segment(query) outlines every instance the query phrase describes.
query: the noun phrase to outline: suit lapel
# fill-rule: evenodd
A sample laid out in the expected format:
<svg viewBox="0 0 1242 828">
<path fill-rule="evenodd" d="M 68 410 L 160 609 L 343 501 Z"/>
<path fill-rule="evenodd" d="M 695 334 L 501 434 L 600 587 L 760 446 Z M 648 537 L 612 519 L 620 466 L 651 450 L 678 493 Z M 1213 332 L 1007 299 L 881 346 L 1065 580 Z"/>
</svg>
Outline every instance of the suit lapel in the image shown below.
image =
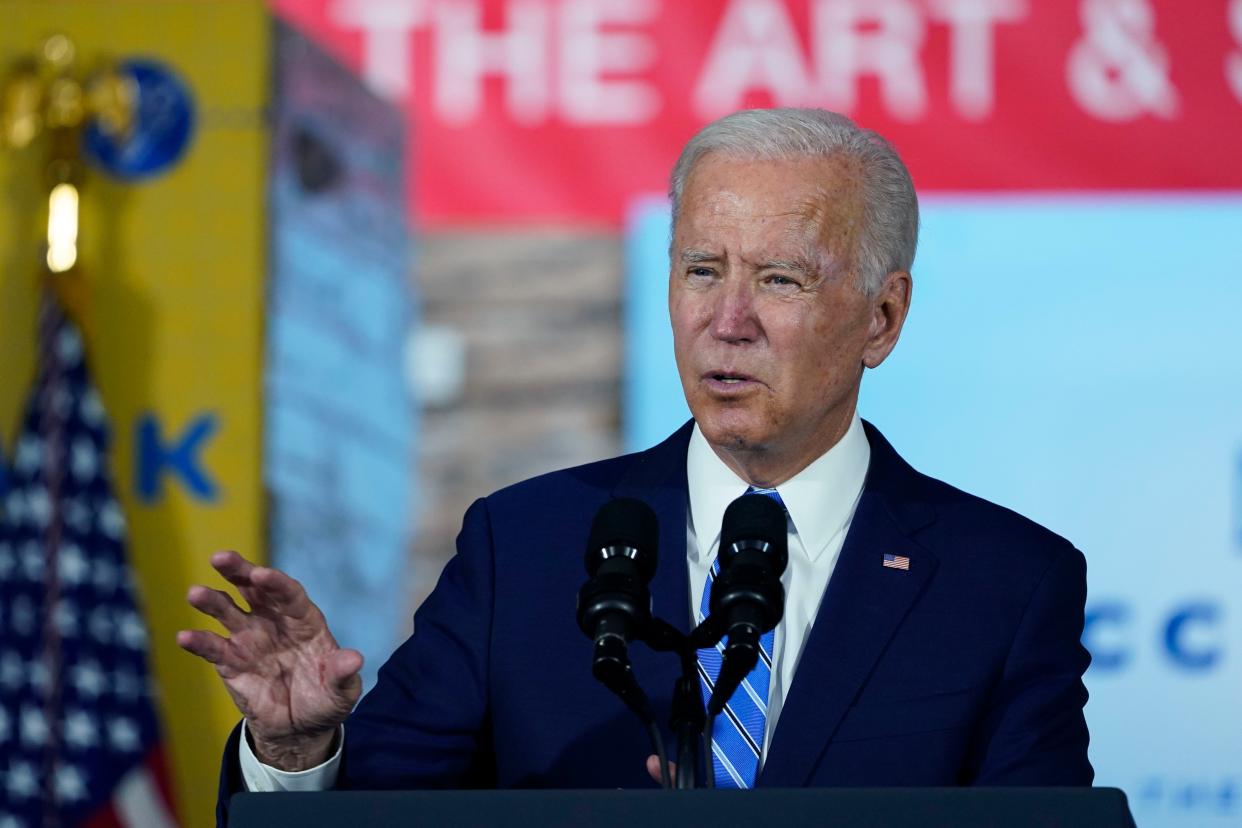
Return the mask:
<svg viewBox="0 0 1242 828">
<path fill-rule="evenodd" d="M 929 508 L 911 501 L 906 493 L 916 475 L 868 423 L 867 434 L 873 452 L 867 482 L 784 703 L 766 762 L 757 783 L 765 787 L 788 787 L 805 785 L 841 720 L 861 690 L 890 639 L 937 568 L 935 556 L 912 541 L 909 535 L 935 517 Z M 885 553 L 909 558 L 909 571 L 882 566 Z"/>
</svg>

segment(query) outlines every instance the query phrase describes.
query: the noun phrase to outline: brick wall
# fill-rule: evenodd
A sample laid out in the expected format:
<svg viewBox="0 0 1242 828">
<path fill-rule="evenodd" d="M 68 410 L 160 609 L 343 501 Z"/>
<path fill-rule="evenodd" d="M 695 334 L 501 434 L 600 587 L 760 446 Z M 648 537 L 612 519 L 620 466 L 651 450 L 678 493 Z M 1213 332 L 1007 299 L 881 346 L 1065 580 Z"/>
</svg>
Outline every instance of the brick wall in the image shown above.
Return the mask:
<svg viewBox="0 0 1242 828">
<path fill-rule="evenodd" d="M 466 508 L 476 498 L 532 475 L 617 454 L 620 449 L 619 410 L 622 349 L 621 332 L 622 258 L 621 238 L 612 234 L 551 230 L 496 233 L 466 232 L 428 234 L 419 238 L 416 271 L 424 325 L 449 325 L 466 341 L 466 378 L 462 397 L 449 405 L 425 410 L 419 438 L 420 498 L 409 593 L 411 610 L 421 603 L 454 550 L 454 541 Z"/>
</svg>

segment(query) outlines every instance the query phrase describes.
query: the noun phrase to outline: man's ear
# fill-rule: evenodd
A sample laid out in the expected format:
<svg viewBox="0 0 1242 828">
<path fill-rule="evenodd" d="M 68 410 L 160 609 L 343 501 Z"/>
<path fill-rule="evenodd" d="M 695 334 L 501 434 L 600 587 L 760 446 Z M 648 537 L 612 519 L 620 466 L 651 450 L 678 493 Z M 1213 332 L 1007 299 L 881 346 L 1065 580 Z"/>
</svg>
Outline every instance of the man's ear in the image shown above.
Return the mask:
<svg viewBox="0 0 1242 828">
<path fill-rule="evenodd" d="M 863 363 L 868 368 L 876 368 L 887 358 L 897 343 L 910 306 L 913 284 L 911 273 L 904 271 L 893 271 L 886 275 L 879 291 L 872 300 L 872 318 L 870 334 L 863 353 Z"/>
</svg>

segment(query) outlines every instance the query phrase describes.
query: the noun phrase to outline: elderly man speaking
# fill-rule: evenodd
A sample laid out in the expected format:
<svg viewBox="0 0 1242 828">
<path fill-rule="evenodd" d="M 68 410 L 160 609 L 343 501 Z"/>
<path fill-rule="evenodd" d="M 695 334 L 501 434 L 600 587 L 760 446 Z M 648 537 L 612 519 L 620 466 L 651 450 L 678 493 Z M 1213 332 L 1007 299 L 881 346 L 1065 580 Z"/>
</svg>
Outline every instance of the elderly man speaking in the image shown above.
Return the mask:
<svg viewBox="0 0 1242 828">
<path fill-rule="evenodd" d="M 295 580 L 229 552 L 215 555 L 211 563 L 251 604 L 243 611 L 223 592 L 196 585 L 188 599 L 231 633 L 181 632 L 179 645 L 214 664 L 245 717 L 228 744 L 221 791 L 494 786 L 631 787 L 652 785 L 647 735 L 590 673 L 591 645 L 573 622 L 573 597 L 582 580 L 582 550 L 596 511 L 613 497 L 633 497 L 648 503 L 659 518 L 659 567 L 651 586 L 655 612 L 687 629 L 703 616 L 725 508 L 742 494 L 759 489 L 784 506 L 789 548 L 786 612 L 734 702 L 747 710 L 719 717 L 712 752 L 713 778 L 720 787 L 832 785 L 1088 785 L 1093 777 L 1083 710 L 1085 563 L 1072 544 L 1012 512 L 914 471 L 856 411 L 863 370 L 881 364 L 897 343 L 910 303 L 918 219 L 916 195 L 905 167 L 887 142 L 842 116 L 816 109 L 738 111 L 707 126 L 687 144 L 673 171 L 669 301 L 676 361 L 693 420 L 650 450 L 537 477 L 480 499 L 466 512 L 456 554 L 415 619 L 413 634 L 381 669 L 377 684 L 359 703 L 361 655 L 338 646 L 320 613 Z M 634 646 L 633 665 L 661 720 L 667 719 L 677 660 Z"/>
</svg>

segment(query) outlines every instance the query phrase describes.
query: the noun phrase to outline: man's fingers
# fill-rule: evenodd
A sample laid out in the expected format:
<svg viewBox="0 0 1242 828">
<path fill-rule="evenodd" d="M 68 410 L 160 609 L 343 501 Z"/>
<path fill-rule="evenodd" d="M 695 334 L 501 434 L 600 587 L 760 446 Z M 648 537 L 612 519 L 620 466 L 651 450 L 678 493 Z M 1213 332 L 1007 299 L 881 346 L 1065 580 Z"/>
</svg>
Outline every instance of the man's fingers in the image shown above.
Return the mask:
<svg viewBox="0 0 1242 828">
<path fill-rule="evenodd" d="M 268 608 L 282 614 L 301 617 L 309 611 L 311 605 L 301 584 L 278 569 L 257 565 L 233 551 L 216 552 L 211 559 L 211 564 L 223 577 L 239 589 L 253 609 Z"/>
<path fill-rule="evenodd" d="M 658 756 L 653 754 L 648 756 L 646 763 L 646 769 L 653 780 L 658 784 L 664 785 L 661 770 L 661 764 Z M 676 778 L 676 762 L 669 762 L 669 777 L 670 781 Z"/>
<path fill-rule="evenodd" d="M 201 630 L 182 630 L 176 634 L 176 643 L 183 649 L 217 666 L 225 664 L 229 661 L 229 649 L 227 640 L 212 632 Z"/>
<path fill-rule="evenodd" d="M 262 593 L 262 602 L 279 612 L 297 618 L 304 617 L 311 607 L 309 599 L 300 583 L 283 572 L 275 568 L 255 566 L 251 569 L 249 575 L 250 583 Z"/>
<path fill-rule="evenodd" d="M 210 559 L 211 566 L 230 582 L 239 585 L 249 585 L 249 573 L 256 566 L 233 550 L 215 552 Z"/>
<path fill-rule="evenodd" d="M 352 708 L 361 694 L 362 682 L 359 672 L 363 663 L 363 657 L 358 651 L 350 649 L 340 649 L 329 655 L 325 667 L 325 678 L 329 686 L 343 699 L 348 702 L 347 708 Z"/>
<path fill-rule="evenodd" d="M 359 651 L 352 649 L 339 649 L 329 656 L 327 662 L 327 680 L 340 688 L 349 683 L 352 678 L 356 676 L 362 667 L 364 660 L 362 655 Z"/>
<path fill-rule="evenodd" d="M 258 592 L 251 583 L 250 576 L 256 565 L 236 552 L 232 551 L 221 551 L 213 554 L 209 560 L 213 568 L 230 583 L 236 587 L 247 602 L 254 603 Z"/>
<path fill-rule="evenodd" d="M 238 607 L 229 594 L 200 585 L 195 585 L 190 588 L 187 598 L 191 606 L 218 621 L 231 633 L 236 632 L 246 626 L 247 614 Z"/>
</svg>

